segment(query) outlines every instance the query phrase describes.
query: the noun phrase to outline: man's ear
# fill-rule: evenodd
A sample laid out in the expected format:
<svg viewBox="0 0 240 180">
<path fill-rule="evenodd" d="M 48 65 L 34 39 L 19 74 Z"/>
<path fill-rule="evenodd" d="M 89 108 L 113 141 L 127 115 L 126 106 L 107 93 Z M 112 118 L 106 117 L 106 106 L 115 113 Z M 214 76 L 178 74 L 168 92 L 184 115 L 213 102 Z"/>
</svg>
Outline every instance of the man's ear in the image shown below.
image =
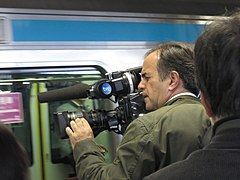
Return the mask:
<svg viewBox="0 0 240 180">
<path fill-rule="evenodd" d="M 209 103 L 205 97 L 204 93 L 201 92 L 201 102 L 203 105 L 205 109 L 208 116 L 210 117 L 214 117 L 214 115 L 212 111 L 211 107 Z"/>
<path fill-rule="evenodd" d="M 170 81 L 169 82 L 169 90 L 173 90 L 179 85 L 180 81 L 180 77 L 177 71 L 171 71 L 169 74 Z"/>
</svg>

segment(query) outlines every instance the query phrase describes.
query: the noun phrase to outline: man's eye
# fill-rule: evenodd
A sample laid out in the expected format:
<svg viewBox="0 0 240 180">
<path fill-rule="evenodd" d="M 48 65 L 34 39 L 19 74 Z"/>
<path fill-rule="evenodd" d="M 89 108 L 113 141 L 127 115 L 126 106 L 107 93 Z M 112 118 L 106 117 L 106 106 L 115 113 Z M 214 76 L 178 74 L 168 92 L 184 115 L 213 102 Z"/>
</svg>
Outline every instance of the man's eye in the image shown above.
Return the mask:
<svg viewBox="0 0 240 180">
<path fill-rule="evenodd" d="M 146 73 L 142 73 L 142 79 L 147 81 L 148 80 L 152 77 L 150 75 Z"/>
<path fill-rule="evenodd" d="M 150 76 L 145 76 L 142 78 L 146 80 L 150 79 Z"/>
</svg>

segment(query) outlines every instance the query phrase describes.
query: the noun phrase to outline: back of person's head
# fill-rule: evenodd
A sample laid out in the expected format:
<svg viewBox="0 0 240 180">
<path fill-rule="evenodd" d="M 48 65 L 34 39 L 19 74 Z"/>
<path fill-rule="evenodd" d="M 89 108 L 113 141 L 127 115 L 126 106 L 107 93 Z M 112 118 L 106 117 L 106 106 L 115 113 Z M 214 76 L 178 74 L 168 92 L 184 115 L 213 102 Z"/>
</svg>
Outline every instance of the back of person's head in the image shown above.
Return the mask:
<svg viewBox="0 0 240 180">
<path fill-rule="evenodd" d="M 158 51 L 159 55 L 158 60 L 158 65 L 157 69 L 159 73 L 161 79 L 163 79 L 167 76 L 169 72 L 173 71 L 177 71 L 183 83 L 184 88 L 193 93 L 197 95 L 199 91 L 196 85 L 195 76 L 194 57 L 193 48 L 193 44 L 191 43 L 179 42 L 170 41 L 172 42 L 164 42 L 155 47 L 146 53 L 145 56 L 146 57 L 150 54 L 155 51 Z"/>
<path fill-rule="evenodd" d="M 7 180 L 25 180 L 29 178 L 28 167 L 29 164 L 27 155 L 25 151 L 21 145 L 18 142 L 14 135 L 7 126 L 1 123 L 0 124 L 0 174 L 0 179 Z"/>
<path fill-rule="evenodd" d="M 224 17 L 216 19 L 208 25 L 206 27 L 204 32 L 198 39 L 195 45 L 195 58 L 196 70 L 198 85 L 200 89 L 203 93 L 208 103 L 210 104 L 213 114 L 219 117 L 224 117 L 232 115 L 240 114 L 240 12 L 232 14 L 230 17 Z"/>
</svg>

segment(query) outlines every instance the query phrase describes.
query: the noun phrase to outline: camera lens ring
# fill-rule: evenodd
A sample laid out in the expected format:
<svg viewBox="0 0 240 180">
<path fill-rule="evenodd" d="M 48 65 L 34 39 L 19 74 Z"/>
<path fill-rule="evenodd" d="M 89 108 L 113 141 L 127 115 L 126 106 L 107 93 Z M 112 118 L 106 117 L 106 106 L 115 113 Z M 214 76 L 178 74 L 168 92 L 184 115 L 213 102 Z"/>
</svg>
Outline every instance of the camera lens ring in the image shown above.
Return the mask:
<svg viewBox="0 0 240 180">
<path fill-rule="evenodd" d="M 127 72 L 125 73 L 124 73 L 128 80 L 130 89 L 130 93 L 134 92 L 134 85 L 131 75 L 131 73 Z"/>
</svg>

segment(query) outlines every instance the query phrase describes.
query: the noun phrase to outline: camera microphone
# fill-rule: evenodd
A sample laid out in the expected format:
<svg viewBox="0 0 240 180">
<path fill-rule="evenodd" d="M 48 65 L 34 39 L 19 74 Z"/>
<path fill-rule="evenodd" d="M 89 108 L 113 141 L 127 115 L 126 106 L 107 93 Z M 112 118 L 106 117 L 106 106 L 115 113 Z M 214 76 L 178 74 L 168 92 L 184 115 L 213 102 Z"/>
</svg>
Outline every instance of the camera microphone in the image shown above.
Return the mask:
<svg viewBox="0 0 240 180">
<path fill-rule="evenodd" d="M 89 90 L 90 86 L 86 84 L 81 83 L 73 86 L 59 89 L 53 90 L 46 92 L 41 93 L 38 95 L 38 99 L 40 103 L 56 101 L 68 100 L 70 99 L 87 98 L 88 96 L 87 91 Z"/>
</svg>

